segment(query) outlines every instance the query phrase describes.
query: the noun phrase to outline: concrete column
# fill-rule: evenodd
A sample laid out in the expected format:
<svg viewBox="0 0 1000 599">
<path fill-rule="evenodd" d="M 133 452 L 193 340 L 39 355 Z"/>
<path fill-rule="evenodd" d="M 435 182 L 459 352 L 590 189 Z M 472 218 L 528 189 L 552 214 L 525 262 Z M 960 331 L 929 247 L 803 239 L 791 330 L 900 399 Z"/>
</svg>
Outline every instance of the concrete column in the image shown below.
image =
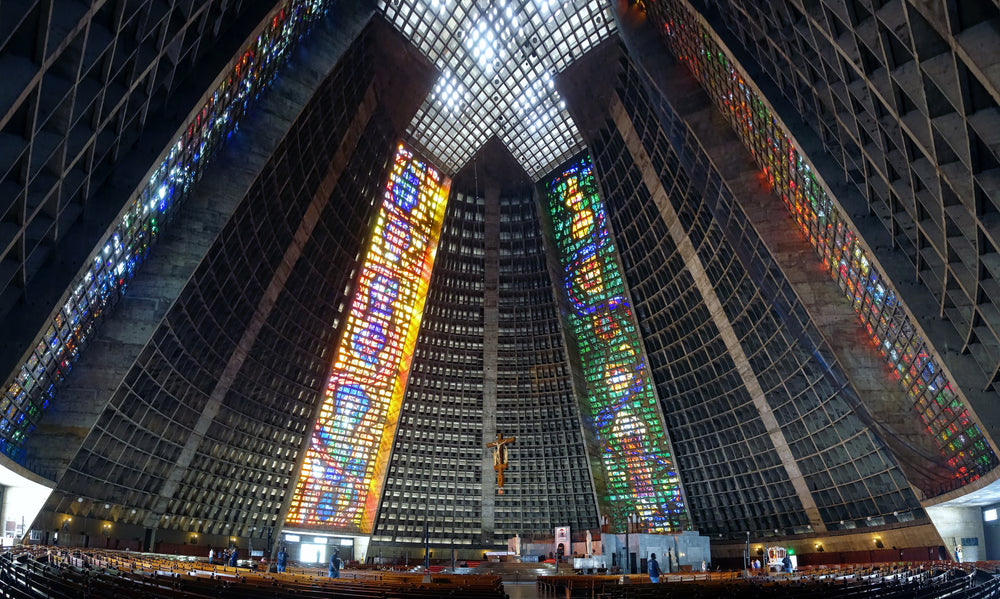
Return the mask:
<svg viewBox="0 0 1000 599">
<path fill-rule="evenodd" d="M 485 251 L 483 304 L 484 308 L 483 369 L 483 445 L 496 438 L 497 385 L 499 318 L 499 188 L 485 189 L 485 216 L 484 239 Z M 493 459 L 491 453 L 484 450 L 482 461 L 482 543 L 492 545 L 495 519 L 496 475 L 493 469 Z"/>
</svg>

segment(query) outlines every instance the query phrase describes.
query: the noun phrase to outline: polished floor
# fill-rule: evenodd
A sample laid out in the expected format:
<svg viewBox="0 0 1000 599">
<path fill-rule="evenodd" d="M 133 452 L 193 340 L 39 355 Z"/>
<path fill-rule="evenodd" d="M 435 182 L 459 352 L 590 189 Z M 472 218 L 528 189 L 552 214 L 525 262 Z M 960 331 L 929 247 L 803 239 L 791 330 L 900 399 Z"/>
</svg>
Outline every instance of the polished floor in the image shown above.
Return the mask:
<svg viewBox="0 0 1000 599">
<path fill-rule="evenodd" d="M 535 581 L 529 582 L 504 582 L 503 585 L 506 593 L 510 599 L 535 599 L 539 597 L 537 587 Z"/>
</svg>

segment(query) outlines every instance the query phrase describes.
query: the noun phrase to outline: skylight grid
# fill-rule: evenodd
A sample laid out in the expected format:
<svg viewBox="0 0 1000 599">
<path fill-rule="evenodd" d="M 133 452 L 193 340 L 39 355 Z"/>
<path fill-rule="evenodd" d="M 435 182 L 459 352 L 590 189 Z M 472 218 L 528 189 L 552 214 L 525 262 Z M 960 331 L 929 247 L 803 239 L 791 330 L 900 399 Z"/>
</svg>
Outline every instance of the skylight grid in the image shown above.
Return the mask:
<svg viewBox="0 0 1000 599">
<path fill-rule="evenodd" d="M 441 109 L 451 113 L 460 113 L 471 97 L 460 79 L 456 78 L 450 71 L 446 70 L 435 86 L 432 94 L 432 98 Z"/>
<path fill-rule="evenodd" d="M 434 157 L 439 167 L 448 174 L 454 174 L 468 161 L 479 147 L 488 139 L 491 132 L 483 127 L 483 120 L 463 118 L 464 113 L 485 111 L 484 103 L 481 95 L 470 95 L 468 103 L 459 111 L 454 111 L 438 102 L 433 96 L 426 99 L 409 126 L 407 132 L 411 142 L 424 155 Z"/>
<path fill-rule="evenodd" d="M 564 109 L 548 120 L 537 119 L 529 124 L 525 121 L 519 122 L 500 137 L 508 147 L 516 149 L 513 154 L 531 176 L 537 179 L 546 174 L 584 147 L 582 137 L 571 118 L 558 118 L 566 113 Z"/>
<path fill-rule="evenodd" d="M 457 172 L 490 137 L 497 135 L 529 174 L 536 179 L 583 147 L 582 139 L 552 81 L 556 74 L 615 31 L 610 5 L 599 0 L 568 2 L 557 0 L 380 0 L 379 9 L 391 24 L 406 35 L 439 69 L 439 78 L 406 130 L 411 142 L 448 174 Z"/>
</svg>

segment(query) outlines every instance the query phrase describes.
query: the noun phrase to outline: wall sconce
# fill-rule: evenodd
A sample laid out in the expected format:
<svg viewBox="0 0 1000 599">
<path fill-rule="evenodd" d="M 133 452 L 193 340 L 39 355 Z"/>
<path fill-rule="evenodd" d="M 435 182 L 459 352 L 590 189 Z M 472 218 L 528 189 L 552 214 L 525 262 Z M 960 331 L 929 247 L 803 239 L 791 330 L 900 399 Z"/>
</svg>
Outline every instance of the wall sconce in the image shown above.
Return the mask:
<svg viewBox="0 0 1000 599">
<path fill-rule="evenodd" d="M 815 546 L 815 550 L 816 548 L 817 552 L 824 552 L 824 547 L 822 543 L 816 543 Z"/>
<path fill-rule="evenodd" d="M 884 548 L 884 545 L 880 537 L 876 537 L 873 539 L 876 547 L 880 549 Z"/>
<path fill-rule="evenodd" d="M 72 517 L 68 517 L 63 521 L 62 525 L 62 529 L 64 532 L 68 531 L 69 525 L 70 525 L 72 521 Z"/>
</svg>

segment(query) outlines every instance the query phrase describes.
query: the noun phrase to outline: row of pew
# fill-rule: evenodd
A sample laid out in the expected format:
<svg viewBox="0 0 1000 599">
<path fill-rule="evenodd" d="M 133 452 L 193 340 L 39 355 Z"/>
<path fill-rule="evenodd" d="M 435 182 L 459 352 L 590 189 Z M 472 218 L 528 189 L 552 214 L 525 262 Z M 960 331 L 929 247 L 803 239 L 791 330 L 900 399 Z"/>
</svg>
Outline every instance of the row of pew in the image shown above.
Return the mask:
<svg viewBox="0 0 1000 599">
<path fill-rule="evenodd" d="M 442 597 L 461 599 L 507 599 L 500 578 L 495 576 L 435 576 L 426 578 L 418 574 L 341 571 L 342 577 L 337 579 L 312 574 L 255 572 L 250 569 L 214 566 L 198 562 L 179 561 L 151 555 L 93 550 L 71 550 L 33 547 L 14 549 L 0 554 L 0 599 L 214 599 L 300 599 L 339 598 L 362 599 L 436 599 Z"/>
<path fill-rule="evenodd" d="M 1000 598 L 1000 577 L 994 574 L 995 568 L 982 569 L 956 565 L 945 566 L 920 564 L 875 566 L 868 564 L 861 566 L 847 566 L 788 575 L 744 577 L 742 572 L 727 572 L 661 576 L 659 584 L 651 584 L 647 575 L 617 576 L 541 576 L 536 583 L 539 597 L 607 599 L 704 599 L 727 598 L 750 599 L 777 597 L 792 599 L 978 599 Z"/>
</svg>

